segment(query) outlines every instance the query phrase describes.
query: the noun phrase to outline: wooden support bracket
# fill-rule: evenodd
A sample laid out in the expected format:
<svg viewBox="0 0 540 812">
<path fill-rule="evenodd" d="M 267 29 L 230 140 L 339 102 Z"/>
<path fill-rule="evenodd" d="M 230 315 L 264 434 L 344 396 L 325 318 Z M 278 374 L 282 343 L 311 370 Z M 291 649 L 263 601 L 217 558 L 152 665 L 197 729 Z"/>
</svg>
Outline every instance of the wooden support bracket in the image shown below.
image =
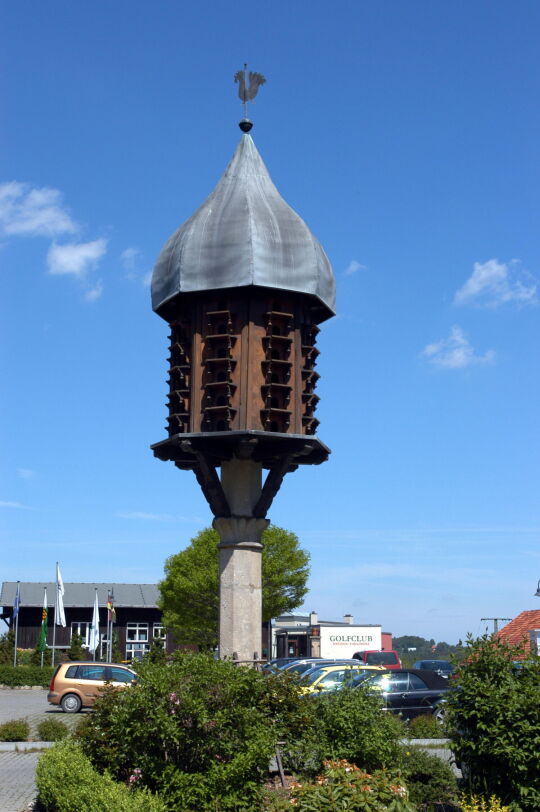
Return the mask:
<svg viewBox="0 0 540 812">
<path fill-rule="evenodd" d="M 261 494 L 256 504 L 253 509 L 253 516 L 257 518 L 265 518 L 275 496 L 281 485 L 285 475 L 290 469 L 292 458 L 291 456 L 286 456 L 270 469 L 263 486 Z"/>
<path fill-rule="evenodd" d="M 193 469 L 200 487 L 205 497 L 214 516 L 227 518 L 231 516 L 231 511 L 220 480 L 215 467 L 209 463 L 206 457 L 198 450 L 191 448 L 196 458 L 197 462 Z"/>
</svg>

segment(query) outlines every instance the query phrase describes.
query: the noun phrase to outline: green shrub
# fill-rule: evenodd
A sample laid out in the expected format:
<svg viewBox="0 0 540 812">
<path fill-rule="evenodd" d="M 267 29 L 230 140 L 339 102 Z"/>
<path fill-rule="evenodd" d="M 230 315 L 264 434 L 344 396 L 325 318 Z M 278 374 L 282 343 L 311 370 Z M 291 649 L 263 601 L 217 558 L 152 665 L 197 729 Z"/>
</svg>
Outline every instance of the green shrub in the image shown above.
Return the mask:
<svg viewBox="0 0 540 812">
<path fill-rule="evenodd" d="M 421 809 L 437 803 L 442 804 L 452 804 L 457 803 L 458 793 L 457 779 L 450 765 L 435 755 L 430 754 L 417 747 L 410 747 L 405 750 L 402 765 L 402 774 L 410 794 L 410 800 Z"/>
<path fill-rule="evenodd" d="M 40 740 L 45 741 L 60 741 L 68 736 L 69 730 L 65 723 L 56 719 L 46 719 L 39 723 L 37 730 Z"/>
<path fill-rule="evenodd" d="M 487 800 L 473 795 L 471 796 L 463 796 L 460 800 L 460 804 L 459 809 L 463 812 L 509 812 L 509 807 L 502 805 L 501 801 L 494 796 L 492 796 Z"/>
<path fill-rule="evenodd" d="M 421 715 L 411 720 L 408 725 L 407 730 L 407 736 L 412 739 L 416 738 L 420 739 L 437 738 L 443 737 L 443 730 L 441 726 L 437 721 L 433 715 Z"/>
<path fill-rule="evenodd" d="M 0 725 L 0 741 L 11 742 L 26 741 L 29 736 L 29 725 L 27 721 L 23 719 L 19 720 L 15 720 L 6 722 Z"/>
<path fill-rule="evenodd" d="M 39 760 L 36 773 L 36 779 L 39 801 L 46 812 L 74 812 L 79 809 L 88 812 L 164 812 L 165 808 L 160 799 L 150 794 L 147 790 L 131 788 L 124 784 L 116 784 L 108 774 L 101 775 L 96 771 L 77 745 L 71 741 L 61 743 L 47 751 Z M 132 786 L 136 783 L 136 779 L 131 781 Z"/>
<path fill-rule="evenodd" d="M 145 655 L 145 659 L 152 663 L 159 664 L 166 664 L 166 654 L 163 642 L 159 637 L 154 637 L 151 646 L 149 650 Z"/>
<path fill-rule="evenodd" d="M 395 812 L 416 812 L 415 807 L 409 802 L 407 790 L 402 781 L 396 774 L 383 770 L 369 773 L 344 760 L 336 762 L 325 762 L 323 772 L 313 782 L 301 783 L 293 782 L 288 803 L 289 810 L 292 805 L 297 812 L 334 812 L 339 809 L 345 812 L 359 812 L 363 810 L 377 812 L 388 810 Z M 279 800 L 273 807 L 276 811 L 287 807 Z"/>
<path fill-rule="evenodd" d="M 42 658 L 43 654 L 43 665 L 49 667 L 51 666 L 52 660 L 52 649 L 46 648 L 42 653 L 38 647 L 37 643 L 36 646 L 30 653 L 30 658 L 29 656 L 28 661 L 18 660 L 19 665 L 25 664 L 37 666 L 41 666 Z"/>
<path fill-rule="evenodd" d="M 476 640 L 468 639 L 467 659 L 457 671 L 457 690 L 450 692 L 447 702 L 447 716 L 446 725 L 457 760 L 463 765 L 470 791 L 486 798 L 494 794 L 514 812 L 537 812 L 540 808 L 540 772 L 538 768 L 538 754 L 540 750 L 540 666 L 538 658 L 532 657 L 517 671 L 512 662 L 523 653 L 520 647 L 511 646 L 502 641 L 485 636 Z"/>
<path fill-rule="evenodd" d="M 87 659 L 89 653 L 83 648 L 81 635 L 73 632 L 71 639 L 70 646 L 66 652 L 68 660 L 73 661 L 79 661 Z"/>
<path fill-rule="evenodd" d="M 404 734 L 403 725 L 398 718 L 382 710 L 382 701 L 376 693 L 363 688 L 342 690 L 305 700 L 313 702 L 316 713 L 316 724 L 313 738 L 318 742 L 317 747 L 325 759 L 337 760 L 344 759 L 362 767 L 369 772 L 387 767 L 392 768 L 399 764 L 401 753 L 400 740 Z"/>
<path fill-rule="evenodd" d="M 0 664 L 4 664 L 8 665 L 13 663 L 15 640 L 15 634 L 14 629 L 9 629 L 5 634 L 0 637 Z"/>
<path fill-rule="evenodd" d="M 122 692 L 106 690 L 96 704 L 94 711 L 76 733 L 85 753 L 100 772 L 108 768 L 116 780 L 125 781 L 137 770 L 138 782 L 159 793 L 169 809 L 175 812 L 213 810 L 253 810 L 260 806 L 263 780 L 278 740 L 284 735 L 300 736 L 306 727 L 313 723 L 313 708 L 300 698 L 297 681 L 262 675 L 254 670 L 215 660 L 209 655 L 178 652 L 170 666 L 142 662 L 138 668 L 141 678 L 139 683 Z"/>
<path fill-rule="evenodd" d="M 11 687 L 26 686 L 35 686 L 48 687 L 54 670 L 50 667 L 41 668 L 37 666 L 20 666 L 14 667 L 11 665 L 0 665 L 0 685 Z"/>
</svg>

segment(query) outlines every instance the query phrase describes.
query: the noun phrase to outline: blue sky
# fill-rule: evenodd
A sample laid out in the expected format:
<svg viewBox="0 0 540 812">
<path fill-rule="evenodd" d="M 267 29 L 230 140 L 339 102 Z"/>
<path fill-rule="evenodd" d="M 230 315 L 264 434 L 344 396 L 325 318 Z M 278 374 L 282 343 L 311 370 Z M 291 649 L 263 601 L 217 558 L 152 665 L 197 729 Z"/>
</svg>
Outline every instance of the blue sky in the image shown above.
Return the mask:
<svg viewBox="0 0 540 812">
<path fill-rule="evenodd" d="M 329 463 L 288 475 L 271 509 L 271 520 L 296 532 L 313 559 L 306 609 L 332 619 L 350 611 L 358 622 L 380 623 L 395 634 L 419 634 L 450 642 L 485 629 L 480 617 L 509 616 L 540 605 L 533 596 L 540 573 L 539 534 L 539 161 L 540 8 L 536 0 L 398 1 L 232 3 L 29 2 L 4 6 L 1 53 L 3 81 L 0 189 L 1 341 L 0 580 L 51 580 L 58 559 L 65 581 L 156 581 L 166 560 L 211 519 L 193 476 L 154 459 L 148 445 L 165 437 L 167 325 L 151 312 L 147 278 L 164 241 L 211 192 L 236 147 L 242 110 L 232 78 L 245 61 L 268 78 L 251 110 L 254 140 L 282 196 L 301 214 L 325 248 L 336 273 L 339 316 L 324 324 L 320 339 L 319 437 L 333 449 Z"/>
</svg>

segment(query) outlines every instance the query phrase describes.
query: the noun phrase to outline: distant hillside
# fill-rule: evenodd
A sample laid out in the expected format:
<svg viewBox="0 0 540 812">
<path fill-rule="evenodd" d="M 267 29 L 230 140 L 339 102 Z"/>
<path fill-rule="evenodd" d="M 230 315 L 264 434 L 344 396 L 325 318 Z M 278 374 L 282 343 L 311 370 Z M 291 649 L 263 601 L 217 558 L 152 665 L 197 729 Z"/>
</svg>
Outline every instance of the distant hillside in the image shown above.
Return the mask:
<svg viewBox="0 0 540 812">
<path fill-rule="evenodd" d="M 416 660 L 427 659 L 437 659 L 450 660 L 461 659 L 463 648 L 459 645 L 452 645 L 445 642 L 437 642 L 433 639 L 429 640 L 419 636 L 407 635 L 393 638 L 393 647 L 398 653 L 404 665 L 409 666 Z"/>
</svg>

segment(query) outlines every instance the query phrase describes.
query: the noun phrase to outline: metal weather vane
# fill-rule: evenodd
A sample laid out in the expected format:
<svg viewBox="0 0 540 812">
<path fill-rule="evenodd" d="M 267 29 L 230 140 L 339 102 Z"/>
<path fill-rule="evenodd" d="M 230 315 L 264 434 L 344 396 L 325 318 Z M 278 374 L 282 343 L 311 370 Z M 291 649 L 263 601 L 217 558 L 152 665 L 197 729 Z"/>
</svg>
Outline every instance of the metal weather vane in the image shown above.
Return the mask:
<svg viewBox="0 0 540 812">
<path fill-rule="evenodd" d="M 248 75 L 247 66 L 245 62 L 244 69 L 237 72 L 234 77 L 234 81 L 239 84 L 239 97 L 243 103 L 244 111 L 244 118 L 240 125 L 241 129 L 246 132 L 250 130 L 252 125 L 248 117 L 248 101 L 254 99 L 260 86 L 266 82 L 266 78 L 261 73 L 250 71 Z M 248 77 L 249 79 L 249 87 L 248 84 Z M 244 124 L 247 126 L 242 126 Z"/>
</svg>

